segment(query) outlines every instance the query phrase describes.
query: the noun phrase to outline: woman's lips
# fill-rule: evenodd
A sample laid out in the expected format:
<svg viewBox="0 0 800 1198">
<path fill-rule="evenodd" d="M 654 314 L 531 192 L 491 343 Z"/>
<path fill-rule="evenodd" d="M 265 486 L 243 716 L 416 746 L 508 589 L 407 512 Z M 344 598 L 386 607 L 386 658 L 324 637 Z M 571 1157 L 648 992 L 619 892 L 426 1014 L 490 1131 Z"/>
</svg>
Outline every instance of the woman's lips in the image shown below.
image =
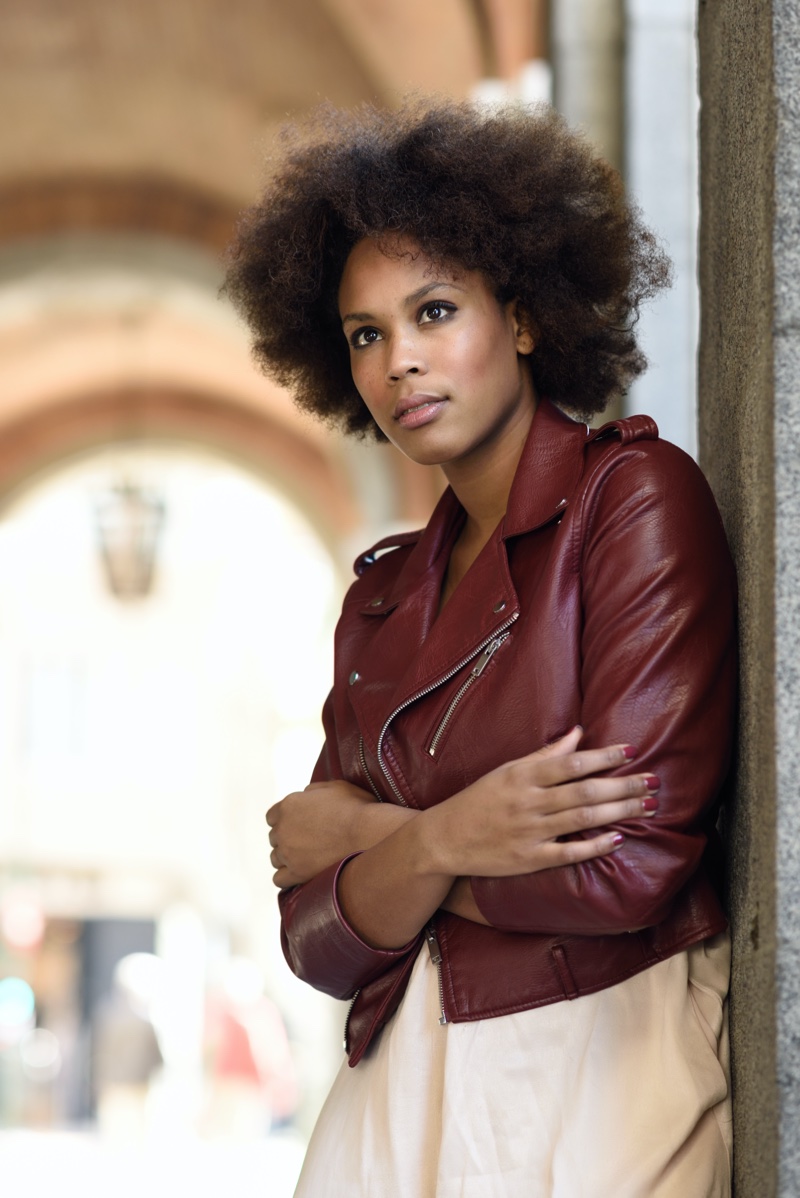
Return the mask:
<svg viewBox="0 0 800 1198">
<path fill-rule="evenodd" d="M 416 428 L 428 423 L 436 417 L 443 408 L 447 401 L 440 396 L 420 395 L 414 395 L 399 401 L 395 409 L 394 418 L 403 428 Z"/>
</svg>

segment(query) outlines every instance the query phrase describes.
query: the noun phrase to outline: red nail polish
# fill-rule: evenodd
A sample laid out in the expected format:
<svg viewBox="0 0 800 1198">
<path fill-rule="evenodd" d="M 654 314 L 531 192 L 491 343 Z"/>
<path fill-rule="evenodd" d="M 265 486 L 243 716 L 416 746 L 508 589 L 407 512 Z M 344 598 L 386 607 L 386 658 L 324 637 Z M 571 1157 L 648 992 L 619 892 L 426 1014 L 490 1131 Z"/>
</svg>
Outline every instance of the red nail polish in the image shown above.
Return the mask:
<svg viewBox="0 0 800 1198">
<path fill-rule="evenodd" d="M 624 842 L 625 838 L 623 835 L 618 833 L 613 838 L 612 842 L 615 846 L 619 846 Z"/>
<path fill-rule="evenodd" d="M 635 758 L 638 754 L 638 750 L 635 746 L 630 745 L 623 747 L 623 755 L 627 760 L 631 760 Z"/>
<path fill-rule="evenodd" d="M 660 777 L 653 775 L 644 777 L 644 781 L 646 786 L 649 791 L 657 791 L 661 786 Z"/>
<path fill-rule="evenodd" d="M 658 799 L 654 797 L 647 797 L 642 800 L 643 811 L 652 813 L 658 809 L 659 803 Z"/>
</svg>

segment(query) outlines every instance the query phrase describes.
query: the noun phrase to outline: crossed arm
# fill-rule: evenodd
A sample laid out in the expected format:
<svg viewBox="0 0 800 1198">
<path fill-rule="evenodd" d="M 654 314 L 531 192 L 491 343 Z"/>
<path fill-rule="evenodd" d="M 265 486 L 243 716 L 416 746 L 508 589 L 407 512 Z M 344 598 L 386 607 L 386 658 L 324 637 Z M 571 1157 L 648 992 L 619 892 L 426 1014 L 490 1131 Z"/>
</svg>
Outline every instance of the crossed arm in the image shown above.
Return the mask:
<svg viewBox="0 0 800 1198">
<path fill-rule="evenodd" d="M 576 727 L 560 740 L 531 755 L 498 768 L 464 790 L 428 810 L 420 812 L 375 801 L 371 795 L 343 781 L 317 782 L 274 805 L 267 813 L 275 884 L 282 889 L 303 883 L 350 854 L 359 853 L 344 868 L 339 881 L 339 902 L 353 929 L 375 948 L 398 948 L 412 939 L 440 907 L 475 922 L 487 923 L 474 900 L 469 877 L 508 877 L 581 862 L 615 853 L 625 838 L 610 830 L 588 839 L 561 841 L 559 837 L 653 814 L 657 807 L 658 778 L 645 774 L 608 777 L 603 774 L 633 760 L 635 750 L 624 744 L 580 752 L 582 729 Z"/>
<path fill-rule="evenodd" d="M 285 892 L 356 852 L 339 875 L 337 899 L 340 912 L 366 947 L 389 951 L 408 944 L 438 908 L 509 931 L 591 935 L 624 931 L 661 922 L 674 898 L 699 865 L 707 838 L 703 825 L 727 769 L 735 692 L 734 576 L 719 519 L 703 479 L 672 446 L 651 447 L 651 461 L 636 459 L 610 476 L 593 511 L 583 550 L 581 575 L 586 599 L 581 647 L 583 718 L 596 749 L 582 751 L 579 727 L 541 751 L 502 766 L 436 806 L 418 813 L 374 802 L 371 796 L 343 782 L 323 782 L 288 797 L 269 811 L 276 885 L 284 889 L 283 907 L 296 931 L 293 943 L 304 947 L 320 919 L 303 920 L 302 890 Z M 650 773 L 633 773 L 634 751 L 618 743 L 620 734 L 634 737 L 642 750 L 641 764 L 657 767 L 664 780 L 661 811 L 653 825 L 637 817 L 654 814 L 659 783 Z M 600 832 L 563 841 L 567 834 Z"/>
</svg>

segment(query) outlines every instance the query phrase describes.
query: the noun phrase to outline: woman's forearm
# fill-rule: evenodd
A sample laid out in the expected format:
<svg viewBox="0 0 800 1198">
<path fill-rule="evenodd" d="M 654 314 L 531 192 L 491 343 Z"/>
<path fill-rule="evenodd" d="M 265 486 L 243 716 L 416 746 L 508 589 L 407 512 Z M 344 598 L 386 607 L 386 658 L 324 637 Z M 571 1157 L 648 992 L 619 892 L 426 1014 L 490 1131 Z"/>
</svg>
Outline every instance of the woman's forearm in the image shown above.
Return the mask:
<svg viewBox="0 0 800 1198">
<path fill-rule="evenodd" d="M 455 795 L 407 820 L 402 827 L 346 865 L 339 882 L 339 903 L 348 921 L 365 942 L 375 948 L 397 949 L 412 939 L 440 906 L 476 922 L 492 922 L 484 912 L 482 916 L 471 894 L 468 878 L 503 880 L 506 886 L 520 885 L 520 877 L 559 873 L 558 867 L 613 856 L 626 838 L 612 831 L 589 838 L 575 838 L 573 833 L 611 825 L 621 820 L 652 816 L 659 803 L 652 795 L 660 783 L 653 775 L 602 776 L 604 772 L 629 762 L 634 751 L 624 744 L 576 753 L 583 731 L 578 726 L 556 742 L 524 758 L 500 766 Z"/>
<path fill-rule="evenodd" d="M 409 821 L 419 815 L 418 811 L 410 808 L 376 801 L 365 806 L 357 813 L 353 847 L 347 851 L 359 850 L 363 851 L 372 848 L 394 832 L 405 826 Z"/>
<path fill-rule="evenodd" d="M 303 884 L 351 854 L 369 849 L 418 814 L 410 809 L 379 802 L 370 794 L 342 780 L 312 783 L 302 791 L 292 793 L 273 805 L 267 813 L 267 821 L 270 827 L 271 861 L 276 870 L 274 881 L 281 888 Z"/>
<path fill-rule="evenodd" d="M 425 838 L 426 813 L 417 813 L 415 818 L 405 820 L 402 826 L 347 864 L 340 875 L 338 899 L 345 918 L 362 939 L 373 947 L 389 949 L 402 947 L 414 938 L 448 895 L 454 882 L 454 876 L 445 872 L 426 849 Z"/>
</svg>

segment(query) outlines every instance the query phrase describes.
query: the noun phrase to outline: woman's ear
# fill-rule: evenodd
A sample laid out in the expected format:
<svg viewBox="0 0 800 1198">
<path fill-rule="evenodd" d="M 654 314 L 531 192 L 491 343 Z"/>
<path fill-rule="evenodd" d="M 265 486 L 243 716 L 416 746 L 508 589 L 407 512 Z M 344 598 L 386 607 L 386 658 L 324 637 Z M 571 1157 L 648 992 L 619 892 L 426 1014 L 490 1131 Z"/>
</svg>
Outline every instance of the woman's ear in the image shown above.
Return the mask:
<svg viewBox="0 0 800 1198">
<path fill-rule="evenodd" d="M 517 342 L 517 352 L 524 355 L 528 355 L 532 353 L 535 347 L 535 343 L 533 335 L 529 329 L 522 328 L 517 331 L 516 344 Z"/>
<path fill-rule="evenodd" d="M 525 310 L 517 300 L 513 309 L 514 327 L 517 352 L 524 355 L 528 355 L 532 353 L 535 347 L 537 338 L 537 331 L 534 324 Z"/>
</svg>

